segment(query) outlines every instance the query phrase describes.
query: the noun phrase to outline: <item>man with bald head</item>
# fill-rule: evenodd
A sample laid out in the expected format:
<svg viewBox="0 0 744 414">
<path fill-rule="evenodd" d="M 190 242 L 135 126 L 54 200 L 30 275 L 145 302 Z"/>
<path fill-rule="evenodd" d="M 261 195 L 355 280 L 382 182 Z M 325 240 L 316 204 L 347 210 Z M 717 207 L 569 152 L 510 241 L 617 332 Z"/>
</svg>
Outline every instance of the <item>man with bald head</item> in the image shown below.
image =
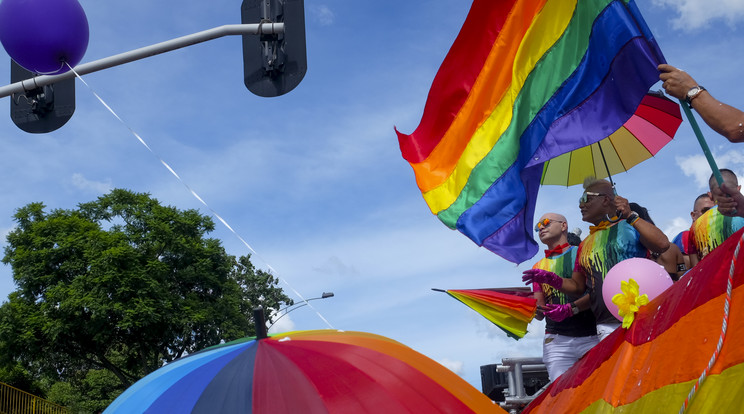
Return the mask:
<svg viewBox="0 0 744 414">
<path fill-rule="evenodd" d="M 588 309 L 589 297 L 585 295 L 566 295 L 548 284 L 534 283 L 533 288 L 538 305 L 538 318 L 547 317 L 543 351 L 543 361 L 547 368 L 550 380 L 553 381 L 570 368 L 586 352 L 599 342 L 596 332 L 596 323 L 593 313 L 587 310 L 579 311 L 578 301 L 585 301 L 584 309 Z M 576 257 L 577 247 L 568 244 L 568 223 L 564 216 L 554 213 L 546 213 L 540 219 L 535 227 L 540 239 L 548 248 L 545 252 L 545 257 L 540 259 L 532 268 L 553 272 L 563 278 L 571 278 Z"/>
<path fill-rule="evenodd" d="M 598 333 L 601 340 L 621 325 L 607 308 L 603 300 L 602 289 L 604 278 L 609 270 L 616 264 L 625 259 L 636 257 L 646 257 L 647 250 L 661 254 L 669 248 L 668 238 L 654 225 L 642 219 L 630 209 L 627 199 L 616 195 L 613 186 L 607 180 L 600 180 L 590 177 L 584 183 L 585 190 L 579 201 L 579 207 L 584 221 L 591 223 L 589 236 L 584 239 L 578 249 L 576 262 L 571 278 L 563 278 L 552 272 L 540 269 L 525 270 L 523 280 L 528 283 L 538 282 L 547 284 L 569 295 L 581 295 L 588 290 L 591 308 L 596 319 Z M 585 310 L 583 303 L 579 302 L 579 310 Z"/>
<path fill-rule="evenodd" d="M 702 259 L 730 236 L 744 226 L 744 218 L 738 216 L 732 217 L 728 216 L 736 213 L 736 208 L 725 205 L 724 201 L 730 198 L 719 186 L 715 176 L 711 175 L 709 182 L 709 195 L 716 204 L 698 217 L 693 224 L 690 231 L 690 256 L 692 266 L 696 263 L 696 259 Z M 736 174 L 731 169 L 720 169 L 724 187 L 738 193 L 740 188 Z"/>
</svg>

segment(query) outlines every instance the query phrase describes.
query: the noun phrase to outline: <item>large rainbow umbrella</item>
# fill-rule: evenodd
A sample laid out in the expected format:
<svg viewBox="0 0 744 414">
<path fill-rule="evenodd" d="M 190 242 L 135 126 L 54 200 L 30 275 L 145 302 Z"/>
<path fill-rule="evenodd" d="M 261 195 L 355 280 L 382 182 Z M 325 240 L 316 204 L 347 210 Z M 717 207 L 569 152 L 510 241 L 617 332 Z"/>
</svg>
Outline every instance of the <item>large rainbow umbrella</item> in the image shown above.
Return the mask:
<svg viewBox="0 0 744 414">
<path fill-rule="evenodd" d="M 391 339 L 368 333 L 331 330 L 313 330 L 286 333 L 260 338 L 247 338 L 219 345 L 177 360 L 153 372 L 130 387 L 107 408 L 105 413 L 170 413 L 264 413 L 268 414 L 307 413 L 505 413 L 497 404 L 445 367 L 423 355 Z"/>
<path fill-rule="evenodd" d="M 516 287 L 512 288 L 453 289 L 448 290 L 432 289 L 436 291 L 444 292 L 471 308 L 493 323 L 511 337 L 518 340 L 527 333 L 527 326 L 534 317 L 537 305 L 530 288 L 524 287 Z"/>
</svg>

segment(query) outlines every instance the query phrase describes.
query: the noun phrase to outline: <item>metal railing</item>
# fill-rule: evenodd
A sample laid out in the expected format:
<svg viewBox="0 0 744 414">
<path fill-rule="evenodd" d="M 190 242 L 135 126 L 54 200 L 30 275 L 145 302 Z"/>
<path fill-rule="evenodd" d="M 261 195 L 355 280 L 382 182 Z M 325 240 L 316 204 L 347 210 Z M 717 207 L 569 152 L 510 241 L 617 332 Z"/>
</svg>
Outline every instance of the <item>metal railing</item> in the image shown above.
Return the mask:
<svg viewBox="0 0 744 414">
<path fill-rule="evenodd" d="M 11 386 L 0 382 L 0 414 L 69 414 L 69 410 L 65 407 L 56 404 Z"/>
<path fill-rule="evenodd" d="M 549 383 L 547 370 L 541 358 L 537 357 L 530 358 L 503 358 L 501 364 L 482 366 L 481 371 L 483 387 L 483 392 L 511 414 L 517 414 L 546 388 Z"/>
</svg>

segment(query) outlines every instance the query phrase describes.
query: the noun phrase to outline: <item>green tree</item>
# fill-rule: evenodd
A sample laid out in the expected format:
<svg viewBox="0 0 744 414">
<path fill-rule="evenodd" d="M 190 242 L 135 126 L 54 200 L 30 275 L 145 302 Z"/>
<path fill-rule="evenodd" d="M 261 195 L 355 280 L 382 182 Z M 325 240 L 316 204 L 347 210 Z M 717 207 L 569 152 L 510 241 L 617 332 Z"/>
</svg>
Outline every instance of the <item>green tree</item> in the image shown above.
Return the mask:
<svg viewBox="0 0 744 414">
<path fill-rule="evenodd" d="M 44 378 L 49 384 L 67 380 L 82 395 L 93 388 L 90 383 L 100 383 L 101 369 L 118 379 L 118 393 L 146 374 L 175 359 L 202 348 L 256 333 L 251 319 L 253 307 L 276 308 L 292 302 L 278 286 L 278 281 L 269 273 L 256 269 L 247 256 L 236 258 L 227 254 L 218 240 L 206 237 L 214 228 L 214 221 L 195 210 L 182 210 L 162 205 L 148 195 L 117 189 L 95 201 L 81 204 L 74 210 L 57 209 L 47 213 L 42 203 L 31 203 L 19 209 L 15 216 L 17 227 L 8 236 L 3 262 L 11 265 L 17 288 L 0 308 L 0 367 L 14 367 L 17 376 L 18 364 L 26 368 L 32 378 Z M 97 400 L 111 397 L 96 395 Z"/>
</svg>

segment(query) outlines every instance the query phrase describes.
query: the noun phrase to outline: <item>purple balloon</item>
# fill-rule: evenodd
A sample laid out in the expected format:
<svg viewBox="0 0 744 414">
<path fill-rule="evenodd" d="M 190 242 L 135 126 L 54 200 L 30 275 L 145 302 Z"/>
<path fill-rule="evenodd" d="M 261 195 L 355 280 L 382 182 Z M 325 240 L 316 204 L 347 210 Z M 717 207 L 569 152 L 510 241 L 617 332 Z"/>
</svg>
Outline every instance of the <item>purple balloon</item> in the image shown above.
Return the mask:
<svg viewBox="0 0 744 414">
<path fill-rule="evenodd" d="M 87 48 L 89 37 L 88 23 L 84 10 L 77 0 L 1 0 L 0 5 L 0 41 L 11 58 L 27 70 L 41 74 L 59 74 L 68 70 L 66 63 L 73 67 L 81 61 Z"/>
</svg>

